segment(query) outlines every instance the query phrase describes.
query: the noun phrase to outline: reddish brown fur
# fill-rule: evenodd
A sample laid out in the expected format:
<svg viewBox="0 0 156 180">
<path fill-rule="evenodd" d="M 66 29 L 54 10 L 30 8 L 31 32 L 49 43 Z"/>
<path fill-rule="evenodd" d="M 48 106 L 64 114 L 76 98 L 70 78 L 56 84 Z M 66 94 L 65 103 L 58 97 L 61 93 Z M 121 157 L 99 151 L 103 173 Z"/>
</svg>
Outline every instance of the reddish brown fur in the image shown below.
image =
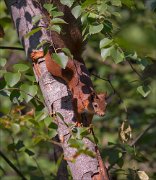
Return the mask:
<svg viewBox="0 0 156 180">
<path fill-rule="evenodd" d="M 102 116 L 105 114 L 105 109 L 106 105 L 105 100 L 105 94 L 96 94 L 95 92 L 87 70 L 84 64 L 85 63 L 77 62 L 79 61 L 69 59 L 67 65 L 65 69 L 63 69 L 53 60 L 52 59 L 50 53 L 48 52 L 45 56 L 46 65 L 49 72 L 54 76 L 59 77 L 66 81 L 67 84 L 73 96 L 73 105 L 76 117 L 78 117 L 79 122 L 81 122 L 81 115 L 82 113 L 87 111 L 90 115 L 87 116 L 87 119 L 92 119 L 94 113 L 95 114 Z M 43 52 L 41 51 L 37 51 L 32 53 L 32 59 L 37 59 L 44 56 Z"/>
</svg>

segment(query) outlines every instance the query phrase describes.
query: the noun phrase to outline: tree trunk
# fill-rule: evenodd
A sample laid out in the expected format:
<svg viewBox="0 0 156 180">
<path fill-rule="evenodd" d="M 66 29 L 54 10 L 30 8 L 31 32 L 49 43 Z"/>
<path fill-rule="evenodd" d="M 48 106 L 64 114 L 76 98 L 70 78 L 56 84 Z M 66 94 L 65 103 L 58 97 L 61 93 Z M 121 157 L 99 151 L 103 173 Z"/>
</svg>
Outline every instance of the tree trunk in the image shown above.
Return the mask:
<svg viewBox="0 0 156 180">
<path fill-rule="evenodd" d="M 39 67 L 41 71 L 41 75 L 39 78 L 36 73 L 34 69 L 34 71 L 36 78 L 44 97 L 45 102 L 50 114 L 52 111 L 52 105 L 54 111 L 60 113 L 63 117 L 66 123 L 65 123 L 64 123 L 60 117 L 57 117 L 58 133 L 59 138 L 62 139 L 61 146 L 62 146 L 65 159 L 66 159 L 71 171 L 73 179 L 78 179 L 76 180 L 85 179 L 83 180 L 92 179 L 105 179 L 105 180 L 109 179 L 105 167 L 104 172 L 102 176 L 100 176 L 100 170 L 99 165 L 100 165 L 99 161 L 97 157 L 92 158 L 92 157 L 82 154 L 75 158 L 75 162 L 67 161 L 76 154 L 76 149 L 69 147 L 68 142 L 70 135 L 70 129 L 66 124 L 67 123 L 74 124 L 73 120 L 74 118 L 74 114 L 72 104 L 72 98 L 68 89 L 66 85 L 63 83 L 54 79 L 52 75 L 48 72 L 43 58 L 39 59 L 39 60 Z M 28 33 L 35 27 L 32 23 L 32 17 L 38 15 L 43 14 L 42 9 L 37 6 L 36 2 L 32 0 L 5 0 L 7 6 L 12 16 L 13 21 L 19 37 L 22 44 L 25 50 L 28 59 L 30 60 L 30 55 L 32 50 L 36 49 L 37 45 L 43 40 L 49 41 L 50 37 L 47 31 L 43 28 L 38 32 L 27 38 L 24 36 Z M 90 151 L 96 152 L 96 144 L 95 144 L 86 138 L 83 138 L 83 141 Z M 42 26 L 42 27 L 46 26 L 44 21 L 41 19 L 39 22 L 38 26 Z M 100 155 L 97 156 L 100 157 Z"/>
</svg>

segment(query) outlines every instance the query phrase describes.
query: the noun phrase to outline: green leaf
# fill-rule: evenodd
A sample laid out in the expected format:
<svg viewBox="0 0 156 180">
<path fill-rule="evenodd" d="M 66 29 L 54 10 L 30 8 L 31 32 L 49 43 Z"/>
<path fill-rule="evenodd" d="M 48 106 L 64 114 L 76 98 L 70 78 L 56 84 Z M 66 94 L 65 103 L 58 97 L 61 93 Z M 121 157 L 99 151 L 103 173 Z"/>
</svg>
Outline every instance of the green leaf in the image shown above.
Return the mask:
<svg viewBox="0 0 156 180">
<path fill-rule="evenodd" d="M 64 118 L 61 113 L 57 112 L 56 111 L 56 115 L 60 116 L 58 117 L 62 119 L 61 120 L 65 121 L 64 120 Z"/>
<path fill-rule="evenodd" d="M 123 51 L 119 51 L 119 49 L 117 48 L 113 48 L 111 52 L 111 56 L 112 56 L 115 63 L 117 64 L 123 61 L 124 61 L 125 57 Z"/>
<path fill-rule="evenodd" d="M 151 91 L 150 87 L 148 86 L 142 85 L 144 86 L 139 86 L 137 89 L 137 90 L 143 97 L 147 97 Z"/>
<path fill-rule="evenodd" d="M 49 13 L 57 8 L 52 5 L 54 4 L 49 4 L 47 3 L 42 6 L 49 12 Z"/>
<path fill-rule="evenodd" d="M 34 76 L 30 75 L 28 75 L 24 74 L 24 75 L 29 81 L 34 82 L 36 81 Z"/>
<path fill-rule="evenodd" d="M 65 14 L 63 12 L 53 11 L 52 10 L 51 14 L 53 18 L 63 16 Z"/>
<path fill-rule="evenodd" d="M 134 6 L 134 0 L 121 0 L 122 4 L 126 4 L 125 5 L 130 8 Z"/>
<path fill-rule="evenodd" d="M 15 123 L 14 124 L 13 122 L 12 127 L 13 134 L 18 134 L 20 132 L 20 128 L 19 124 Z"/>
<path fill-rule="evenodd" d="M 23 85 L 22 84 L 20 88 L 21 92 L 21 97 L 27 102 L 29 102 L 37 93 L 38 87 L 36 85 L 32 85 L 24 84 Z"/>
<path fill-rule="evenodd" d="M 0 61 L 0 66 L 3 67 L 5 66 L 7 61 L 6 58 L 1 58 Z"/>
<path fill-rule="evenodd" d="M 10 100 L 12 101 L 16 98 L 17 100 L 20 96 L 20 92 L 17 90 L 13 90 L 10 95 Z"/>
<path fill-rule="evenodd" d="M 26 37 L 24 38 L 28 38 L 36 33 L 42 29 L 41 27 L 38 27 L 32 30 L 24 36 Z"/>
<path fill-rule="evenodd" d="M 80 149 L 84 147 L 84 144 L 82 140 L 72 139 L 71 139 L 68 141 L 70 146 L 71 147 L 75 148 Z"/>
<path fill-rule="evenodd" d="M 41 18 L 42 20 L 42 15 L 37 15 L 32 18 L 32 23 L 33 25 L 37 23 Z"/>
<path fill-rule="evenodd" d="M 75 6 L 71 11 L 73 15 L 76 19 L 81 15 L 82 11 L 81 6 L 79 5 L 77 6 Z"/>
<path fill-rule="evenodd" d="M 104 2 L 100 2 L 102 3 L 97 6 L 99 14 L 104 14 L 107 10 L 108 6 L 105 0 Z"/>
<path fill-rule="evenodd" d="M 38 49 L 43 46 L 47 43 L 47 40 L 43 40 L 37 45 L 37 49 Z M 48 28 L 47 27 L 47 29 L 48 29 Z"/>
<path fill-rule="evenodd" d="M 53 119 L 53 118 L 48 116 L 48 118 L 47 116 L 44 120 L 46 127 L 48 127 L 52 121 Z"/>
<path fill-rule="evenodd" d="M 57 130 L 58 128 L 57 124 L 52 122 L 51 122 L 49 126 L 48 127 L 48 128 Z"/>
<path fill-rule="evenodd" d="M 54 53 L 53 52 L 52 57 L 56 62 L 57 63 L 58 63 L 64 70 L 66 66 L 68 61 L 68 56 L 67 56 L 62 52 L 58 53 Z"/>
<path fill-rule="evenodd" d="M 53 18 L 51 21 L 52 24 L 69 24 L 63 20 L 64 19 L 58 18 Z"/>
<path fill-rule="evenodd" d="M 95 34 L 101 32 L 101 31 L 103 28 L 104 27 L 103 24 L 100 24 L 95 26 L 91 25 L 89 27 L 89 32 L 90 36 L 91 34 Z"/>
<path fill-rule="evenodd" d="M 4 77 L 7 84 L 8 85 L 11 87 L 12 87 L 19 82 L 21 75 L 19 72 L 17 73 L 8 72 L 4 74 Z"/>
<path fill-rule="evenodd" d="M 61 30 L 61 27 L 58 25 L 53 25 L 48 28 L 48 29 L 52 31 L 55 31 L 60 34 Z"/>
<path fill-rule="evenodd" d="M 24 145 L 23 141 L 19 140 L 16 144 L 15 147 L 18 151 L 19 150 L 24 147 Z"/>
<path fill-rule="evenodd" d="M 137 64 L 138 64 L 142 71 L 149 65 L 153 63 L 152 62 L 146 59 L 142 59 L 138 58 L 137 60 Z"/>
<path fill-rule="evenodd" d="M 45 178 L 41 176 L 34 175 L 30 175 L 30 180 L 45 180 Z"/>
<path fill-rule="evenodd" d="M 73 5 L 74 1 L 75 0 L 60 0 L 60 1 L 62 4 L 67 6 L 70 7 Z"/>
<path fill-rule="evenodd" d="M 107 38 L 105 38 L 101 40 L 100 43 L 100 49 L 104 48 L 109 45 L 114 41 Z"/>
<path fill-rule="evenodd" d="M 122 0 L 111 0 L 112 5 L 117 6 L 122 6 L 121 1 Z"/>
<path fill-rule="evenodd" d="M 7 147 L 9 151 L 14 151 L 16 149 L 16 145 L 13 143 L 12 143 L 7 146 Z"/>
<path fill-rule="evenodd" d="M 0 70 L 0 77 L 4 75 L 6 72 L 6 70 Z"/>
<path fill-rule="evenodd" d="M 117 163 L 120 168 L 122 168 L 124 164 L 124 161 L 123 157 L 122 157 L 118 159 Z"/>
<path fill-rule="evenodd" d="M 36 154 L 28 149 L 25 149 L 25 152 L 30 156 L 32 156 Z"/>
<path fill-rule="evenodd" d="M 101 49 L 101 56 L 103 60 L 107 60 L 105 59 L 111 55 L 111 52 L 113 48 L 113 45 L 112 47 Z"/>
<path fill-rule="evenodd" d="M 73 59 L 73 56 L 68 48 L 62 48 L 62 51 L 68 56 Z"/>
<path fill-rule="evenodd" d="M 46 139 L 41 136 L 35 136 L 37 137 L 33 137 L 33 141 L 34 145 L 38 144 L 40 142 L 45 140 Z"/>
<path fill-rule="evenodd" d="M 28 165 L 30 166 L 28 166 L 28 171 L 33 171 L 37 170 L 37 167 L 33 166 Z"/>
<path fill-rule="evenodd" d="M 96 3 L 96 0 L 85 0 L 82 4 L 82 6 L 81 4 L 82 8 L 87 8 L 88 6 L 92 6 L 91 5 Z"/>
<path fill-rule="evenodd" d="M 30 67 L 25 64 L 15 64 L 13 67 L 13 69 L 17 72 L 21 71 L 19 72 L 23 71 L 21 72 L 26 71 L 29 69 L 29 68 Z"/>
</svg>

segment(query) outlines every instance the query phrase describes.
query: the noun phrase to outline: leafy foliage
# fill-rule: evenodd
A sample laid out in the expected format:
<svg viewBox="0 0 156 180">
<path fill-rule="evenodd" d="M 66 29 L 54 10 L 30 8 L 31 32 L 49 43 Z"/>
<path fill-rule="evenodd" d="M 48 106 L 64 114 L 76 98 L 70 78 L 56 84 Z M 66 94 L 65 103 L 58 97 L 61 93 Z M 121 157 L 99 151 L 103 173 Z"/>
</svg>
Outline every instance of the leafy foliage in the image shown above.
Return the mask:
<svg viewBox="0 0 156 180">
<path fill-rule="evenodd" d="M 97 91 L 107 91 L 111 97 L 111 102 L 108 106 L 106 116 L 103 118 L 94 116 L 94 121 L 96 137 L 92 137 L 88 128 L 74 128 L 67 124 L 71 130 L 70 146 L 74 147 L 78 150 L 72 160 L 82 153 L 86 154 L 94 158 L 94 156 L 84 145 L 81 140 L 85 137 L 93 141 L 99 142 L 100 147 L 104 160 L 108 160 L 109 166 L 109 171 L 112 177 L 118 179 L 148 179 L 148 177 L 155 179 L 156 175 L 154 171 L 155 163 L 153 160 L 156 156 L 155 149 L 155 126 L 154 122 L 156 114 L 155 108 L 156 104 L 155 96 L 156 88 L 155 76 L 156 58 L 155 49 L 156 45 L 155 30 L 155 15 L 152 10 L 156 7 L 154 1 L 148 1 L 144 4 L 142 1 L 124 0 L 85 0 L 81 1 L 67 0 L 61 0 L 61 3 L 66 5 L 72 9 L 72 13 L 74 17 L 81 21 L 83 37 L 88 42 L 84 54 L 87 66 L 91 74 L 98 74 L 99 78 L 96 76 L 91 76 L 95 87 Z M 15 52 L 0 49 L 1 53 L 0 68 L 0 137 L 1 149 L 10 160 L 20 169 L 27 178 L 34 179 L 55 179 L 59 165 L 58 161 L 56 166 L 52 153 L 53 149 L 51 142 L 56 133 L 57 126 L 53 118 L 49 117 L 47 110 L 44 106 L 43 99 L 34 77 L 31 65 L 26 62 L 21 62 L 25 57 L 23 53 L 16 52 L 16 59 L 20 60 L 12 65 L 11 58 Z M 20 46 L 18 40 L 16 32 L 12 27 L 10 17 L 6 12 L 6 8 L 3 2 L 0 2 L 0 24 L 3 26 L 5 33 L 4 39 L 0 39 L 0 43 L 6 46 Z M 49 22 L 47 30 L 51 30 L 61 33 L 61 25 L 67 23 L 62 19 L 63 13 L 58 11 L 52 4 L 45 4 L 44 7 L 49 13 Z M 9 179 L 13 180 L 19 178 L 3 159 L 0 164 L 0 177 L 2 180 Z M 68 57 L 73 57 L 68 49 L 63 49 L 59 52 L 55 49 L 54 59 L 65 69 Z M 33 17 L 32 22 L 37 27 L 25 36 L 28 38 L 42 29 L 36 25 L 40 20 L 45 18 L 41 15 Z M 39 44 L 37 49 L 44 45 L 53 46 L 44 41 Z M 65 120 L 58 111 L 57 115 L 65 122 Z M 144 134 L 138 140 L 136 139 L 140 134 Z"/>
</svg>

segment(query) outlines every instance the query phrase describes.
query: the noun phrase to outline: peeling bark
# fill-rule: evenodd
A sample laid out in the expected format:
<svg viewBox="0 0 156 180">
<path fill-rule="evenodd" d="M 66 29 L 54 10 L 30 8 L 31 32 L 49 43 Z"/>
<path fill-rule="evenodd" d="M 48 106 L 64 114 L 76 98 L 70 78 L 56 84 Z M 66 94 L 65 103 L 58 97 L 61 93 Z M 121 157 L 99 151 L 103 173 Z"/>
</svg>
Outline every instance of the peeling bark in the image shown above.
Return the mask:
<svg viewBox="0 0 156 180">
<path fill-rule="evenodd" d="M 5 1 L 10 12 L 20 40 L 25 50 L 28 59 L 30 60 L 30 54 L 34 48 L 35 50 L 37 46 L 42 40 L 49 40 L 50 37 L 44 28 L 40 31 L 36 33 L 29 38 L 25 38 L 25 35 L 33 29 L 34 27 L 32 23 L 32 17 L 37 15 L 42 14 L 42 10 L 36 5 L 35 1 L 29 0 L 5 0 Z M 75 119 L 71 99 L 71 95 L 66 85 L 60 80 L 54 79 L 52 75 L 48 72 L 43 57 L 39 61 L 39 67 L 41 71 L 41 76 L 39 77 L 36 75 L 37 82 L 38 82 L 44 97 L 45 102 L 50 114 L 51 112 L 51 107 L 53 104 L 54 111 L 59 112 L 64 118 L 67 124 L 70 123 L 74 123 Z M 97 179 L 105 179 L 105 180 L 109 179 L 105 170 L 105 177 L 100 178 L 99 167 L 99 163 L 96 157 L 92 158 L 86 155 L 82 154 L 76 158 L 76 160 L 74 163 L 67 161 L 71 171 L 73 179 L 77 180 L 84 179 L 84 180 L 95 179 L 95 174 Z M 60 118 L 58 116 L 56 122 L 58 126 L 58 136 L 65 140 L 61 143 L 63 149 L 65 159 L 70 159 L 75 153 L 77 149 L 69 147 L 68 142 L 70 135 L 70 129 L 66 125 Z M 95 152 L 96 145 L 84 137 L 83 141 L 90 151 Z M 38 26 L 45 26 L 43 20 L 40 20 Z M 35 75 L 36 73 L 34 69 Z"/>
</svg>

